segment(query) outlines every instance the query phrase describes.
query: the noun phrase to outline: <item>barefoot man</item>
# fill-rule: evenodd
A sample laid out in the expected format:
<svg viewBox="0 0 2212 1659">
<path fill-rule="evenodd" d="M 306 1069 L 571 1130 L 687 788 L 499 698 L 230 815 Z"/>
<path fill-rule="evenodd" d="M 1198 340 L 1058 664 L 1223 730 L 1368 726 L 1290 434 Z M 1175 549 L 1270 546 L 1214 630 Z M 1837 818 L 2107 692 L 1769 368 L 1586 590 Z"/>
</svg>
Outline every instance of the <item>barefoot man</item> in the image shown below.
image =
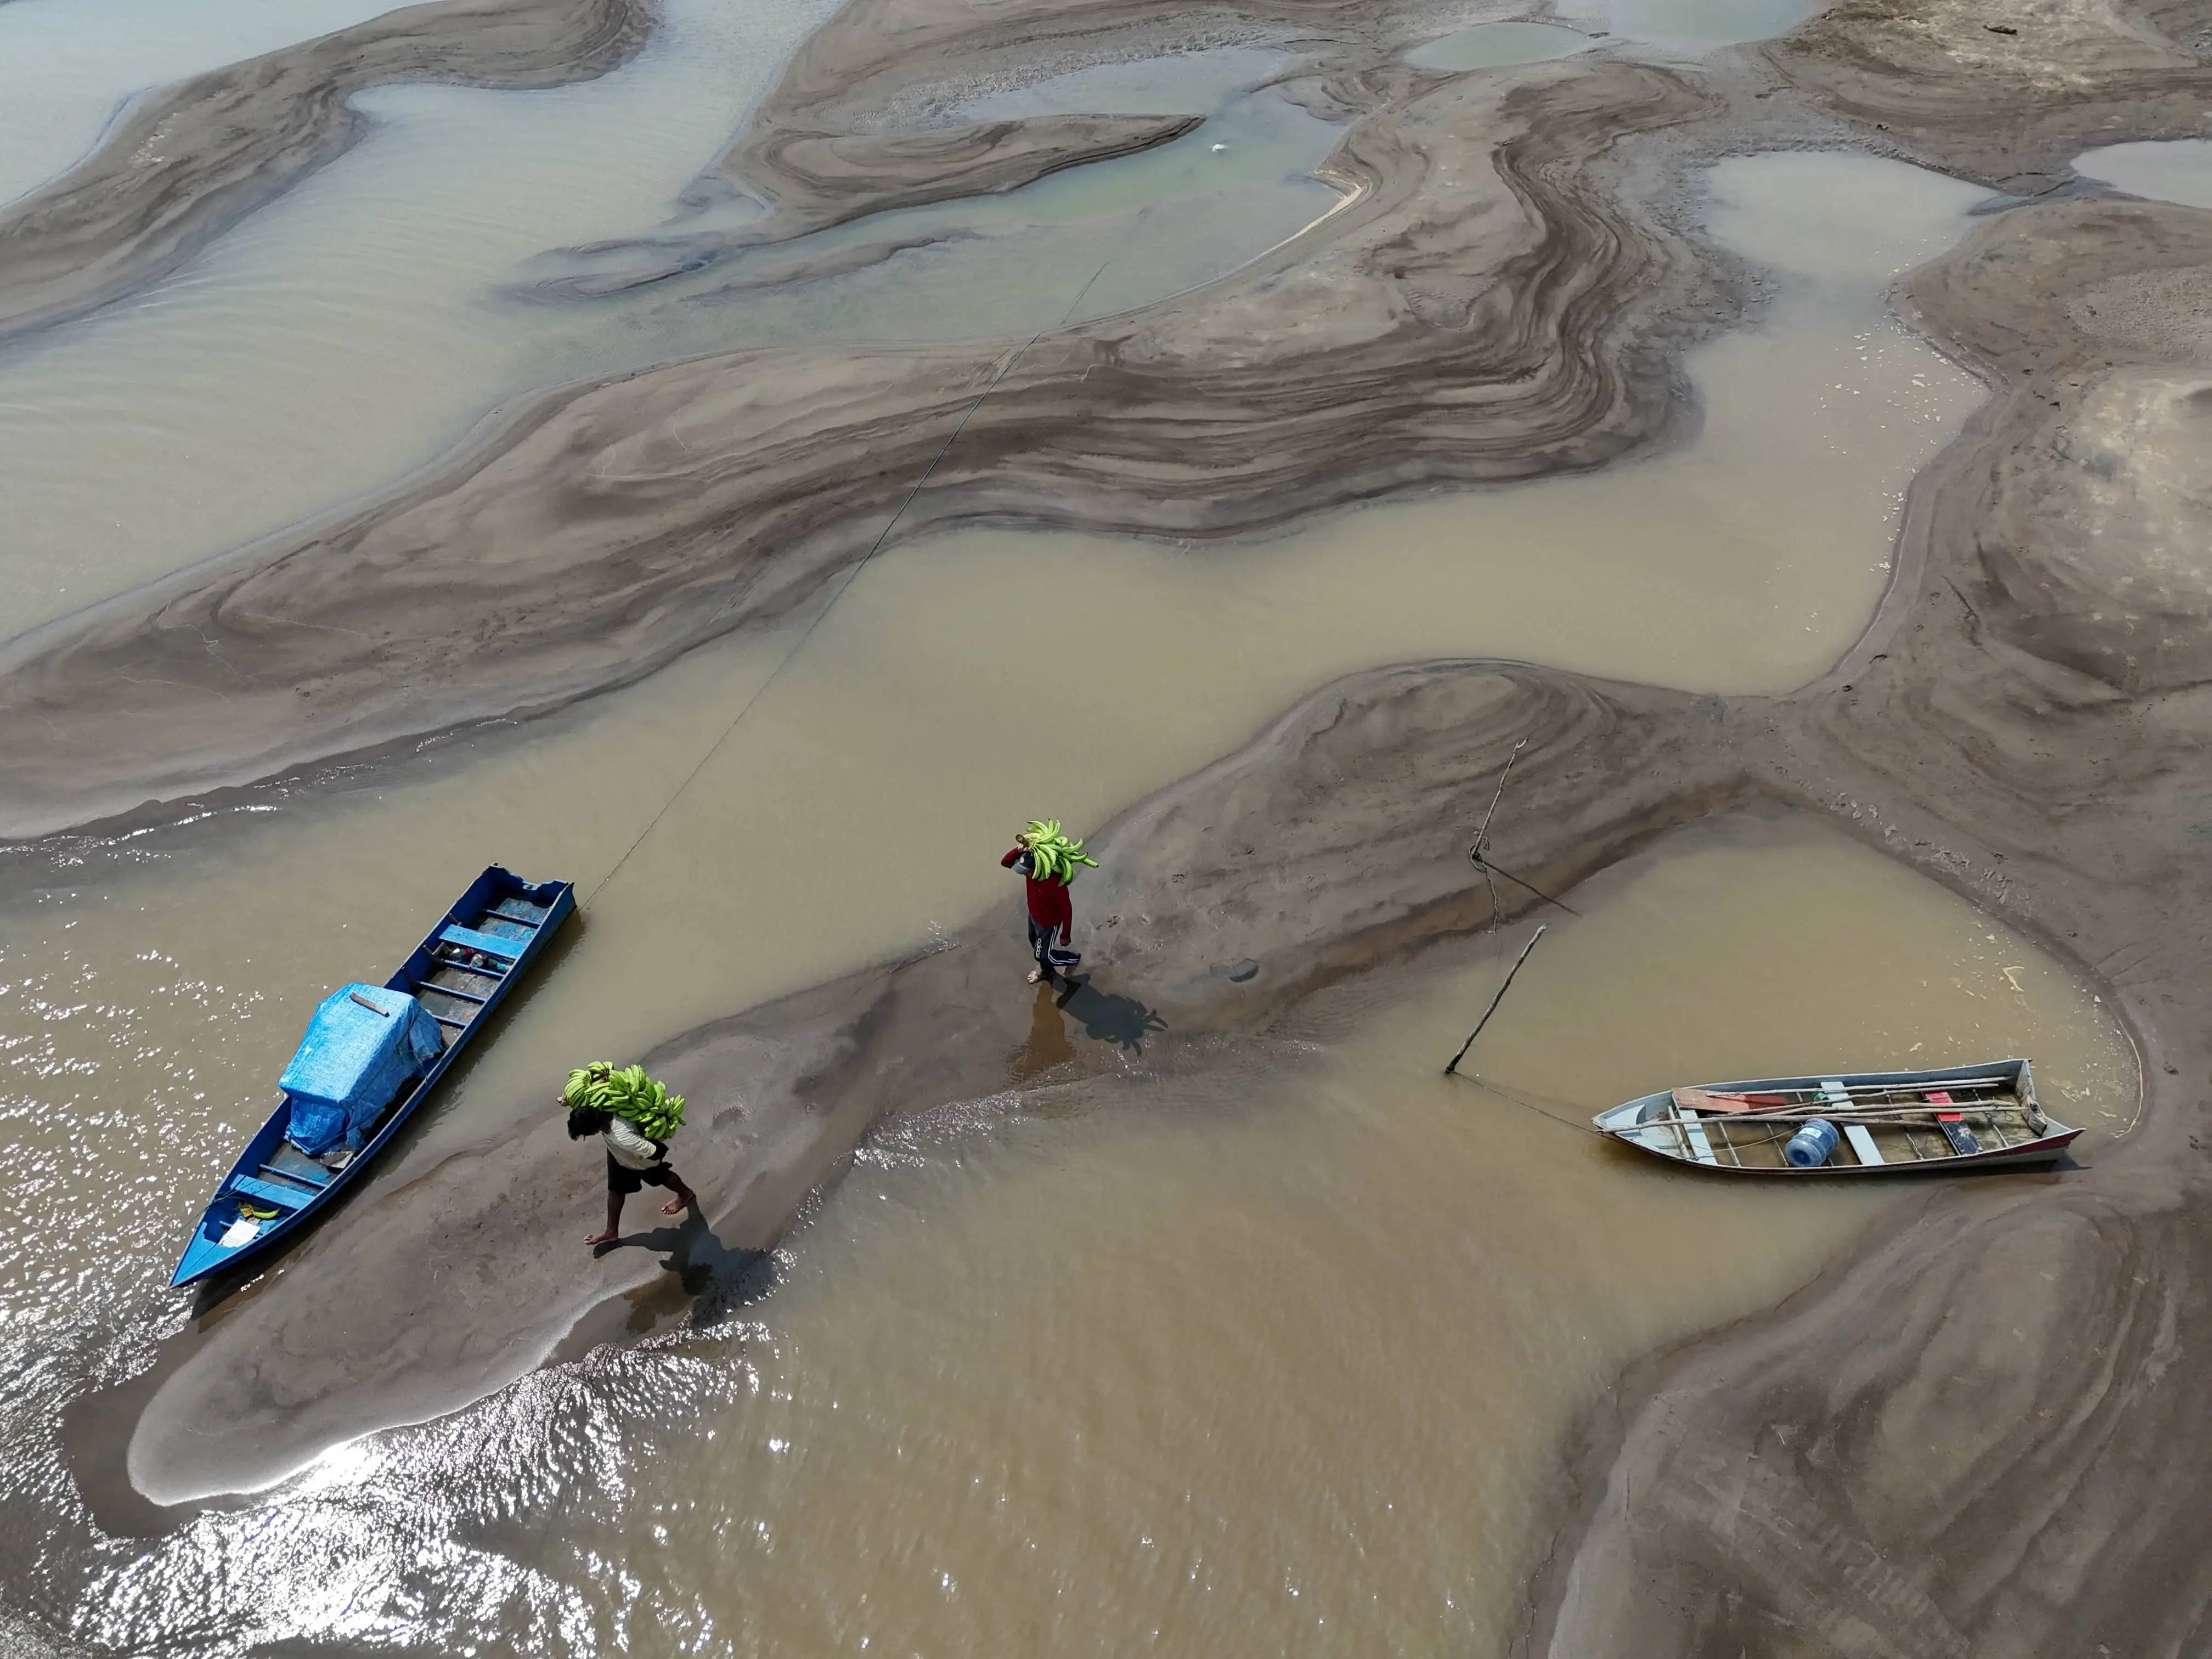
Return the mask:
<svg viewBox="0 0 2212 1659">
<path fill-rule="evenodd" d="M 1097 861 L 1083 854 L 1081 840 L 1071 841 L 1062 834 L 1060 821 L 1031 821 L 1000 862 L 1025 878 L 1030 949 L 1036 964 L 1026 978 L 1031 985 L 1073 969 L 1080 957 L 1066 948 L 1072 927 L 1072 901 L 1068 889 L 1079 865 L 1097 867 Z"/>
<path fill-rule="evenodd" d="M 599 1134 L 607 1152 L 608 1197 L 605 1230 L 586 1237 L 586 1244 L 594 1247 L 615 1243 L 626 1197 L 648 1185 L 671 1189 L 675 1195 L 661 1208 L 670 1217 L 697 1204 L 696 1195 L 665 1161 L 667 1140 L 649 1136 L 636 1119 L 642 1116 L 665 1137 L 681 1124 L 683 1100 L 647 1079 L 635 1066 L 618 1073 L 604 1061 L 574 1073 L 562 1103 L 568 1107 L 567 1127 L 571 1139 Z M 612 1108 L 629 1108 L 633 1115 Z"/>
</svg>

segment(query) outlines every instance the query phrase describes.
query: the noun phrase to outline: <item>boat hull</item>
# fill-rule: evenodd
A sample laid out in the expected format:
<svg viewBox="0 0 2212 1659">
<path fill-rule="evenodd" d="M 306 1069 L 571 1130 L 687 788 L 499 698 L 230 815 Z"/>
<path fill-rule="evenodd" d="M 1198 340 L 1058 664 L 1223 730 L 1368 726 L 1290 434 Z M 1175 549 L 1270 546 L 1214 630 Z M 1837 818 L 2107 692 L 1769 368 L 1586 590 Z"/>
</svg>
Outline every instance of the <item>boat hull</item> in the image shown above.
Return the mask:
<svg viewBox="0 0 2212 1659">
<path fill-rule="evenodd" d="M 453 1032 L 442 1052 L 385 1115 L 356 1155 L 310 1192 L 308 1182 L 295 1178 L 282 1190 L 298 1202 L 240 1242 L 226 1244 L 224 1236 L 237 1227 L 240 1200 L 252 1183 L 269 1191 L 268 1167 L 283 1149 L 290 1121 L 289 1102 L 282 1102 L 248 1142 L 206 1206 L 172 1277 L 172 1287 L 188 1285 L 268 1258 L 276 1247 L 301 1237 L 350 1187 L 428 1097 L 446 1073 L 549 946 L 552 937 L 574 910 L 573 884 L 557 881 L 532 884 L 495 865 L 476 879 L 385 985 L 409 994 L 435 994 L 448 1008 L 469 1007 L 467 1018 L 439 1018 Z M 451 957 L 456 938 L 489 947 L 475 954 L 501 969 L 485 994 L 448 992 L 434 981 L 440 971 L 460 977 Z M 473 930 L 471 926 L 511 926 L 511 933 L 496 935 Z M 533 915 L 526 938 L 519 937 L 526 912 Z M 513 957 L 501 954 L 513 942 Z M 515 915 L 501 915 L 502 904 Z"/>
<path fill-rule="evenodd" d="M 1704 1114 L 1679 1106 L 1680 1091 L 1668 1090 L 1632 1100 L 1595 1116 L 1593 1125 L 1610 1138 L 1670 1163 L 1717 1173 L 1763 1178 L 1863 1179 L 2047 1167 L 2062 1158 L 2081 1132 L 2043 1117 L 2041 1129 L 1969 1152 L 1953 1150 L 1908 1158 L 1886 1156 L 1869 1135 L 1848 1137 L 1826 1162 L 1808 1167 L 1792 1166 L 1778 1155 L 1772 1162 L 1746 1160 L 1733 1140 L 1741 1129 L 1767 1130 L 1769 1142 L 1794 1120 L 1765 1117 L 1760 1110 Z M 1838 1084 L 1852 1099 L 1953 1090 L 1968 1085 L 2000 1086 L 2010 1091 L 2018 1108 L 2000 1108 L 1994 1120 L 1986 1106 L 1973 1101 L 1929 1103 L 1923 1117 L 1949 1109 L 1984 1119 L 1981 1133 L 2004 1135 L 2003 1116 L 2041 1117 L 2034 1101 L 2032 1068 L 2026 1060 L 2008 1060 L 1983 1066 L 1906 1072 L 1830 1073 L 1815 1076 L 1759 1079 L 1697 1085 L 1697 1091 L 1711 1096 L 1782 1097 L 1796 1103 L 1791 1109 L 1846 1120 L 1854 1115 L 1849 1107 L 1822 1105 L 1820 1096 Z M 1949 1146 L 1938 1124 L 1881 1125 L 1885 1139 L 1895 1142 L 1897 1127 L 1906 1127 L 1905 1140 Z"/>
</svg>

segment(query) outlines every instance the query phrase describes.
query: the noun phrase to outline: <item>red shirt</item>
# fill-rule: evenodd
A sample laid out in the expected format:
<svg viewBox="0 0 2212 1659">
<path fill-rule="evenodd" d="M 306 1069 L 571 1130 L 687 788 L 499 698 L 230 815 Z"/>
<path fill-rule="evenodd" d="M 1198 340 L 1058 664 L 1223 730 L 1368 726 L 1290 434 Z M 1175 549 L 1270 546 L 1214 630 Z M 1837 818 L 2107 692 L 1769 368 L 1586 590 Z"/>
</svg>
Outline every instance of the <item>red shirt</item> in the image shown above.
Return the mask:
<svg viewBox="0 0 2212 1659">
<path fill-rule="evenodd" d="M 1072 927 L 1072 898 L 1067 886 L 1056 880 L 1040 880 L 1024 871 L 1029 915 L 1040 926 L 1057 927 L 1064 936 Z M 1027 855 L 1027 849 L 1018 844 L 1001 860 L 1002 867 L 1015 868 Z"/>
</svg>

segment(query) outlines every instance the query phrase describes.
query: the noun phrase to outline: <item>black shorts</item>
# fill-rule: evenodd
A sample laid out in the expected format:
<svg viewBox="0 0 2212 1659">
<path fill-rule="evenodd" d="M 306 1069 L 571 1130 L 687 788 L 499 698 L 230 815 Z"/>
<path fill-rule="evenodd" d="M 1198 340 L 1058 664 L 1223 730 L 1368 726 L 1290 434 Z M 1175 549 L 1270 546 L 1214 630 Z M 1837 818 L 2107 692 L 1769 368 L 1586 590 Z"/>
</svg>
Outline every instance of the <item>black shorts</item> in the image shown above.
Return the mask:
<svg viewBox="0 0 2212 1659">
<path fill-rule="evenodd" d="M 665 1161 L 647 1169 L 640 1170 L 623 1164 L 609 1153 L 607 1158 L 609 1189 L 611 1193 L 626 1195 L 636 1193 L 644 1186 L 672 1187 L 675 1182 L 674 1172 Z"/>
</svg>

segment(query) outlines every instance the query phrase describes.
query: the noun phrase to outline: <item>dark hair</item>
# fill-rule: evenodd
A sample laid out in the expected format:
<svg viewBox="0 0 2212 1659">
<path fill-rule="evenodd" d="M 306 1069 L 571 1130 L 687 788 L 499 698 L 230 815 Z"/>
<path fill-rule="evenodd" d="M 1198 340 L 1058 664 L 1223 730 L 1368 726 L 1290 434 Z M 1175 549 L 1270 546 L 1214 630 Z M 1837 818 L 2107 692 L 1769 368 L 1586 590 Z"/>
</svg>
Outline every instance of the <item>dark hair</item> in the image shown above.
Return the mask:
<svg viewBox="0 0 2212 1659">
<path fill-rule="evenodd" d="M 612 1122 L 611 1115 L 601 1108 L 589 1105 L 577 1105 L 568 1111 L 567 1124 L 568 1135 L 573 1139 L 603 1133 Z"/>
</svg>

